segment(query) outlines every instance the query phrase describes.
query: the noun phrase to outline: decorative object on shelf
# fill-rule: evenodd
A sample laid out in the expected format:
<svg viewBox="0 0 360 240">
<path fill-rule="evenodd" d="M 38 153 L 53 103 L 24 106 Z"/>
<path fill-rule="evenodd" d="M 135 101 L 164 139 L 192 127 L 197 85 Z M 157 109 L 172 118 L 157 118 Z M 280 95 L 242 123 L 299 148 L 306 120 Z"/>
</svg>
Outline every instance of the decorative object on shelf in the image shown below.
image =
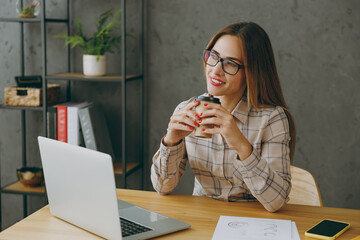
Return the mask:
<svg viewBox="0 0 360 240">
<path fill-rule="evenodd" d="M 18 87 L 26 87 L 41 88 L 42 86 L 42 77 L 40 76 L 16 76 L 15 79 Z"/>
<path fill-rule="evenodd" d="M 24 18 L 34 18 L 38 16 L 39 16 L 40 12 L 41 5 L 40 0 L 17 0 L 16 3 L 16 9 L 19 16 L 19 17 Z"/>
<path fill-rule="evenodd" d="M 37 186 L 43 183 L 44 180 L 43 169 L 38 167 L 23 167 L 19 169 L 17 169 L 17 173 L 18 179 L 24 186 L 30 186 L 28 187 Z"/>
<path fill-rule="evenodd" d="M 19 87 L 15 86 L 5 87 L 4 91 L 5 97 L 5 105 L 14 106 L 25 106 L 34 107 L 41 106 L 43 101 L 43 96 L 42 98 L 43 93 L 42 88 Z M 48 84 L 47 95 L 47 102 L 49 105 L 57 103 L 60 101 L 60 84 Z"/>
<path fill-rule="evenodd" d="M 121 10 L 116 10 L 114 14 L 112 10 L 109 10 L 104 12 L 97 17 L 97 30 L 92 37 L 88 38 L 85 36 L 82 30 L 82 25 L 79 19 L 76 20 L 78 25 L 78 34 L 72 36 L 64 35 L 58 35 L 54 37 L 59 38 L 65 38 L 66 40 L 65 45 L 71 44 L 71 48 L 78 46 L 82 49 L 83 53 L 83 69 L 84 75 L 91 76 L 99 76 L 106 75 L 106 56 L 103 55 L 108 52 L 114 53 L 114 48 L 120 51 L 120 45 L 122 37 L 119 30 L 120 28 L 120 24 Z M 127 34 L 128 37 L 133 35 Z"/>
<path fill-rule="evenodd" d="M 94 55 L 83 54 L 83 71 L 84 75 L 89 76 L 102 76 L 106 75 L 107 69 L 107 59 L 105 55 L 98 56 Z"/>
</svg>

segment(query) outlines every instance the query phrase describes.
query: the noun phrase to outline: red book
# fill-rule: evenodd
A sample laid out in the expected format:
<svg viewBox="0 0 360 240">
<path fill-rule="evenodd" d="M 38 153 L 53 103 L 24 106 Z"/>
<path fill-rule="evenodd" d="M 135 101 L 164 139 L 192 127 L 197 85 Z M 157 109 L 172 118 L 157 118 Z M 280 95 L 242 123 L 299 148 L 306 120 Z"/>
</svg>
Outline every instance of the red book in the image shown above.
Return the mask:
<svg viewBox="0 0 360 240">
<path fill-rule="evenodd" d="M 57 108 L 57 140 L 59 141 L 66 142 L 68 141 L 67 136 L 67 107 L 64 103 L 64 105 L 58 105 Z"/>
</svg>

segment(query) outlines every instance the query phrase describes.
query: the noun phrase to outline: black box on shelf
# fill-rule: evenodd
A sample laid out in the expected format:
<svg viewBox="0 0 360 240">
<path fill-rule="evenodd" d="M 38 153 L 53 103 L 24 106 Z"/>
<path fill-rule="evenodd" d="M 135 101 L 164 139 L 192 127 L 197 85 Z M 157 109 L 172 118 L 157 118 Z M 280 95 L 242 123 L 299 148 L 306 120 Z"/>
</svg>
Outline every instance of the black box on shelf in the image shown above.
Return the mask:
<svg viewBox="0 0 360 240">
<path fill-rule="evenodd" d="M 41 88 L 42 86 L 42 77 L 40 76 L 16 76 L 15 79 L 18 87 L 24 87 Z"/>
</svg>

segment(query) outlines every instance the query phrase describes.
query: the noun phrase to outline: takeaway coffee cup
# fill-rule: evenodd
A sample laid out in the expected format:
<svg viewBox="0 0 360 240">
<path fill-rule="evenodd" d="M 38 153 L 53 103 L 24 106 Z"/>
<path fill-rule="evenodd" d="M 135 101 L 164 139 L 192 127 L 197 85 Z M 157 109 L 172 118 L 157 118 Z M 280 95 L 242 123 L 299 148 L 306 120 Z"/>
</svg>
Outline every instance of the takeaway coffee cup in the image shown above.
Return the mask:
<svg viewBox="0 0 360 240">
<path fill-rule="evenodd" d="M 204 108 L 205 108 L 204 104 L 209 102 L 214 103 L 220 104 L 220 100 L 211 96 L 199 96 L 195 99 L 200 102 L 198 106 L 196 106 L 195 111 L 197 115 L 199 115 L 204 112 Z M 194 133 L 194 134 L 196 137 L 205 138 L 211 138 L 212 136 L 212 134 L 208 134 L 203 132 L 202 129 L 214 128 L 212 124 L 204 124 L 206 125 L 201 125 L 195 128 Z"/>
</svg>

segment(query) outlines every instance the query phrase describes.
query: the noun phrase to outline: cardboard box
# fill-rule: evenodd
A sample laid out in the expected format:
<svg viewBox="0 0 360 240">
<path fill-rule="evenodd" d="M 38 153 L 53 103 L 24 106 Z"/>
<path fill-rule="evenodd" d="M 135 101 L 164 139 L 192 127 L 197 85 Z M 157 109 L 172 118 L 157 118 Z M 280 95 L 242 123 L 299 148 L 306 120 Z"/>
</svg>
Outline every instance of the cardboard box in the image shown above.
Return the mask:
<svg viewBox="0 0 360 240">
<path fill-rule="evenodd" d="M 43 96 L 42 98 L 43 93 L 42 88 L 37 88 L 19 87 L 14 86 L 10 87 L 6 87 L 4 91 L 5 97 L 5 105 L 16 106 L 31 106 L 33 107 L 42 106 L 43 100 Z M 47 95 L 47 104 L 50 105 L 60 102 L 60 84 L 48 84 Z"/>
</svg>

